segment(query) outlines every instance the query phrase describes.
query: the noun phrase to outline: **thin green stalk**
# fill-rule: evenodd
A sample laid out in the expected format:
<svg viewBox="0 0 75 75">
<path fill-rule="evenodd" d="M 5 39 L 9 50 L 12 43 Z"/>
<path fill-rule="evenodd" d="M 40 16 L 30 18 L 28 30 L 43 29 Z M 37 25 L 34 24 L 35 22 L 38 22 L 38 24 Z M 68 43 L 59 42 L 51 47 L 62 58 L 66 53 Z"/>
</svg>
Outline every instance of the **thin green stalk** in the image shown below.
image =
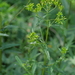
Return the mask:
<svg viewBox="0 0 75 75">
<path fill-rule="evenodd" d="M 0 71 L 1 73 L 2 65 L 2 49 L 0 49 Z M 2 24 L 2 17 L 0 12 L 0 32 L 1 34 Z M 2 37 L 0 35 L 0 48 L 2 44 Z"/>
<path fill-rule="evenodd" d="M 43 35 L 44 37 L 42 30 L 40 26 L 40 31 L 43 42 L 44 40 Z"/>
<path fill-rule="evenodd" d="M 23 67 L 28 74 L 28 75 L 32 75 L 29 71 L 23 64 L 21 60 L 20 60 L 18 56 L 15 56 L 16 59 L 20 66 Z"/>
<path fill-rule="evenodd" d="M 48 40 L 49 30 L 50 24 L 49 17 L 49 13 L 50 7 L 47 6 L 46 15 L 47 13 L 47 18 L 46 22 L 47 26 L 46 35 L 46 43 Z M 45 53 L 44 54 L 44 65 L 45 67 L 47 63 L 47 59 Z M 43 68 L 42 71 L 42 75 L 45 75 L 46 68 Z"/>
<path fill-rule="evenodd" d="M 47 18 L 46 22 L 47 20 L 47 25 L 46 36 L 46 43 L 48 39 L 48 33 L 49 35 L 48 31 L 49 33 L 49 15 L 50 7 L 47 6 L 46 15 L 47 13 Z"/>
<path fill-rule="evenodd" d="M 47 26 L 46 37 L 46 43 L 48 39 L 49 30 L 49 26 Z"/>
<path fill-rule="evenodd" d="M 42 75 L 45 75 L 45 71 L 46 69 L 47 68 L 43 67 L 42 71 Z M 44 57 L 44 65 L 45 67 L 47 62 L 45 55 Z"/>
<path fill-rule="evenodd" d="M 49 31 L 50 25 L 50 21 L 48 21 L 47 24 L 48 24 L 46 34 L 46 43 L 48 40 Z"/>
</svg>

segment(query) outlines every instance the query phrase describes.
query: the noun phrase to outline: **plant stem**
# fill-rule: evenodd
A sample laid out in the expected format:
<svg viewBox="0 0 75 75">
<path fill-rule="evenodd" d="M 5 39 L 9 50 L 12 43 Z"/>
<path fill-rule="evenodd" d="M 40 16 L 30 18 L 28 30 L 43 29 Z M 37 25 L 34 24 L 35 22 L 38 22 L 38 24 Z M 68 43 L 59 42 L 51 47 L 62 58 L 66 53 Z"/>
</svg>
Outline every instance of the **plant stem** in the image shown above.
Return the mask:
<svg viewBox="0 0 75 75">
<path fill-rule="evenodd" d="M 49 35 L 48 31 L 49 33 L 49 27 L 47 25 L 46 37 L 46 43 L 48 39 L 48 33 Z"/>
<path fill-rule="evenodd" d="M 1 73 L 2 65 L 2 49 L 0 49 L 0 71 Z M 0 32 L 1 34 L 2 24 L 2 17 L 0 12 Z M 2 37 L 0 35 L 0 48 L 2 44 Z"/>
<path fill-rule="evenodd" d="M 46 36 L 46 43 L 48 39 L 48 33 L 49 35 L 48 31 L 49 33 L 49 13 L 50 7 L 47 6 L 46 8 L 47 8 L 46 12 L 47 16 L 46 24 L 47 24 Z"/>
<path fill-rule="evenodd" d="M 48 41 L 48 37 L 49 33 L 50 22 L 48 21 L 47 23 L 48 27 L 47 25 L 46 36 L 46 43 Z"/>
</svg>

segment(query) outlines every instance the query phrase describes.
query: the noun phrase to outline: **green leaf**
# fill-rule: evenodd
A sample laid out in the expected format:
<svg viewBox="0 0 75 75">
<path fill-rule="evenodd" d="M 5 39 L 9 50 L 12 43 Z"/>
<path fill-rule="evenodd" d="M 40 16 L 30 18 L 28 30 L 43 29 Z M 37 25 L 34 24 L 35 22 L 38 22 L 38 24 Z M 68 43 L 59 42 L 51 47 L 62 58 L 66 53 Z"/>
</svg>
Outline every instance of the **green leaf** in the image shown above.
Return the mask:
<svg viewBox="0 0 75 75">
<path fill-rule="evenodd" d="M 18 56 L 15 56 L 15 58 L 21 67 L 22 65 L 23 67 L 23 64 L 21 60 L 20 60 Z"/>
<path fill-rule="evenodd" d="M 18 26 L 14 25 L 10 25 L 3 27 L 7 29 L 14 28 L 18 28 Z"/>
<path fill-rule="evenodd" d="M 5 49 L 17 46 L 21 45 L 20 44 L 10 43 L 4 43 L 1 48 L 1 49 Z"/>
<path fill-rule="evenodd" d="M 29 71 L 23 64 L 21 60 L 20 60 L 18 56 L 15 56 L 15 58 L 19 64 L 19 65 L 25 69 L 28 74 L 28 75 L 32 75 Z"/>
<path fill-rule="evenodd" d="M 0 33 L 0 36 L 5 36 L 7 37 L 10 36 L 4 33 Z"/>
<path fill-rule="evenodd" d="M 67 15 L 69 12 L 69 5 L 67 1 L 65 0 L 61 0 L 64 7 L 64 10 Z"/>
<path fill-rule="evenodd" d="M 45 50 L 46 55 L 48 60 L 50 60 L 50 55 L 49 51 L 47 51 Z"/>
<path fill-rule="evenodd" d="M 34 63 L 32 69 L 32 74 L 34 75 L 35 73 L 35 71 L 37 67 L 36 63 Z"/>
</svg>

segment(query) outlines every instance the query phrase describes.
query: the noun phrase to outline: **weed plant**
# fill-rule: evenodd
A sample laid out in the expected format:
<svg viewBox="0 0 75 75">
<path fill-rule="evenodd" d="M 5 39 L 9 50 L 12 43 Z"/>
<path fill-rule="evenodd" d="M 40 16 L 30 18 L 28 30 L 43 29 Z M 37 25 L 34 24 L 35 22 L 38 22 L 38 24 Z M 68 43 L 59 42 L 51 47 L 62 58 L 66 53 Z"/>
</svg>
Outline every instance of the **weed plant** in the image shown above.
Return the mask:
<svg viewBox="0 0 75 75">
<path fill-rule="evenodd" d="M 39 3 L 35 5 L 33 4 L 35 3 L 31 3 L 26 6 L 26 9 L 30 11 L 35 13 L 35 15 L 39 21 L 40 22 L 36 24 L 38 25 L 39 23 L 39 26 L 40 34 L 37 34 L 35 30 L 34 32 L 33 28 L 31 33 L 27 35 L 28 49 L 27 48 L 28 52 L 26 55 L 27 55 L 27 59 L 24 64 L 23 62 L 22 64 L 22 62 L 17 55 L 16 57 L 15 57 L 18 62 L 20 66 L 24 68 L 26 73 L 23 75 L 66 75 L 66 73 L 65 73 L 63 68 L 66 68 L 64 67 L 60 68 L 61 62 L 62 64 L 65 59 L 65 56 L 68 49 L 68 46 L 66 46 L 63 44 L 60 49 L 59 47 L 57 48 L 59 53 L 60 53 L 59 56 L 57 55 L 59 57 L 54 60 L 51 54 L 52 50 L 51 45 L 49 45 L 47 44 L 51 41 L 47 38 L 49 38 L 49 31 L 50 27 L 54 27 L 56 26 L 52 24 L 58 24 L 63 26 L 64 28 L 64 24 L 66 19 L 63 15 L 62 11 L 63 9 L 63 5 L 62 7 L 61 1 L 57 0 L 41 0 L 40 3 Z M 51 19 L 50 16 L 52 16 L 50 12 L 54 11 L 56 8 L 58 11 L 56 15 L 56 17 Z M 46 34 L 44 37 L 43 32 L 40 25 L 42 23 L 44 23 L 46 28 L 46 33 L 44 34 Z M 43 13 L 42 14 L 42 15 L 39 14 Z M 45 36 L 45 40 L 44 38 Z M 57 67 L 57 71 L 56 69 Z"/>
<path fill-rule="evenodd" d="M 4 1 L 0 0 L 0 22 L 0 75 L 75 75 L 75 50 L 75 34 L 74 36 L 75 30 L 75 20 L 74 8 L 71 7 L 74 7 L 74 0 L 36 0 L 24 0 L 26 1 L 17 0 L 13 1 L 5 0 Z M 27 5 L 22 5 L 25 4 Z M 70 5 L 73 4 L 72 6 Z M 28 3 L 26 2 L 28 1 Z"/>
</svg>

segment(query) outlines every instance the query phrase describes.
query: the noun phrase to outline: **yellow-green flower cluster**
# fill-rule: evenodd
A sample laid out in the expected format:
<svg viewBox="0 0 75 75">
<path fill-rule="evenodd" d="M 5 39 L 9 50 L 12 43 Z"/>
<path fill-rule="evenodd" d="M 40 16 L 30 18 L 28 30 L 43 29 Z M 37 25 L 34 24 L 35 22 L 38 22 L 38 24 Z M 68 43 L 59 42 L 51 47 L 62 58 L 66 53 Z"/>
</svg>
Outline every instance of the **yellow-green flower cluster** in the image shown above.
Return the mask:
<svg viewBox="0 0 75 75">
<path fill-rule="evenodd" d="M 33 32 L 29 34 L 28 37 L 28 42 L 33 45 L 38 44 L 38 40 L 39 36 L 34 32 Z"/>
<path fill-rule="evenodd" d="M 40 12 L 42 9 L 43 8 L 47 7 L 46 6 L 50 8 L 51 6 L 51 5 L 55 4 L 53 5 L 58 6 L 59 2 L 59 0 L 41 0 L 40 3 L 36 4 L 35 9 L 34 7 L 34 3 L 30 3 L 30 4 L 26 6 L 26 9 L 33 12 Z"/>
<path fill-rule="evenodd" d="M 58 6 L 59 2 L 59 0 L 41 0 L 40 4 L 41 2 L 41 5 L 45 5 L 49 4 L 50 5 L 55 4 L 53 5 Z"/>
<path fill-rule="evenodd" d="M 41 0 L 40 2 L 42 6 L 49 4 L 53 3 L 52 2 L 51 0 Z"/>
<path fill-rule="evenodd" d="M 67 51 L 66 47 L 62 47 L 61 53 L 64 54 L 67 52 Z"/>
<path fill-rule="evenodd" d="M 42 7 L 39 2 L 36 6 L 36 8 L 34 8 L 33 12 L 40 12 L 42 8 Z"/>
<path fill-rule="evenodd" d="M 30 4 L 26 6 L 26 9 L 33 12 L 40 12 L 42 9 L 43 8 L 46 6 L 49 6 L 49 8 L 54 1 L 50 0 L 41 0 L 40 3 L 36 4 L 35 9 L 34 7 L 34 3 L 30 3 Z"/>
<path fill-rule="evenodd" d="M 26 6 L 26 9 L 33 12 L 40 12 L 42 8 L 43 7 L 39 4 L 41 3 L 36 4 L 36 8 L 34 8 L 34 3 L 30 3 L 30 4 Z"/>
<path fill-rule="evenodd" d="M 30 3 L 30 4 L 26 6 L 26 8 L 28 11 L 32 11 L 34 6 L 34 3 Z"/>
<path fill-rule="evenodd" d="M 57 15 L 56 20 L 55 18 L 56 23 L 63 24 L 63 21 L 66 19 L 63 15 L 61 11 L 57 13 Z"/>
<path fill-rule="evenodd" d="M 57 16 L 55 20 L 55 23 L 63 24 L 63 23 L 66 18 L 64 17 L 62 12 L 63 8 L 62 3 L 61 5 L 60 0 L 41 0 L 40 3 L 36 4 L 35 8 L 34 5 L 34 3 L 30 3 L 30 4 L 26 6 L 26 9 L 33 12 L 39 12 L 43 9 L 47 12 L 49 12 L 51 9 L 52 4 L 53 5 L 59 9 L 59 13 L 58 11 Z"/>
<path fill-rule="evenodd" d="M 56 23 L 63 24 L 63 21 L 67 18 L 64 17 L 62 12 L 63 8 L 64 7 L 60 4 L 58 5 L 59 13 L 58 11 L 57 16 L 55 20 Z"/>
<path fill-rule="evenodd" d="M 59 2 L 57 1 L 55 1 L 53 2 L 55 6 L 58 6 L 59 4 Z"/>
</svg>

